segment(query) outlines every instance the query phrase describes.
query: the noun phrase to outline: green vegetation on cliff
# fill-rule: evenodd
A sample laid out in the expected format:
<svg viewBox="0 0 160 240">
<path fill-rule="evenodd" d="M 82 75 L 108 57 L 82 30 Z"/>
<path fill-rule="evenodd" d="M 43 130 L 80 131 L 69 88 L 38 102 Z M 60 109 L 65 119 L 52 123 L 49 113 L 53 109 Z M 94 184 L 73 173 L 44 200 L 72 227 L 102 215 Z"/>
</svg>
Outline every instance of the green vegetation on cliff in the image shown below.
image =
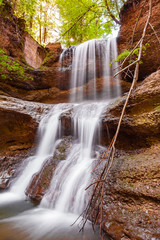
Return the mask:
<svg viewBox="0 0 160 240">
<path fill-rule="evenodd" d="M 29 74 L 25 73 L 25 72 L 24 68 L 20 65 L 19 61 L 14 59 L 14 60 L 7 55 L 6 55 L 4 51 L 0 49 L 0 79 L 5 80 L 23 79 L 24 80 L 33 80 L 33 79 Z"/>
</svg>

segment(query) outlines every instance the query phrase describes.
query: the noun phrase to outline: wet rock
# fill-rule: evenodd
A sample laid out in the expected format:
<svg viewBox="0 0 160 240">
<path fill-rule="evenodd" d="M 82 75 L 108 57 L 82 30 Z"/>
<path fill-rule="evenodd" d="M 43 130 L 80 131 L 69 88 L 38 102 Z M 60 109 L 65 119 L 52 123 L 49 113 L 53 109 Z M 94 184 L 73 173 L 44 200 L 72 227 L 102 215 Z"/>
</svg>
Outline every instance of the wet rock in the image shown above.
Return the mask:
<svg viewBox="0 0 160 240">
<path fill-rule="evenodd" d="M 17 112 L 28 115 L 32 118 L 38 123 L 39 123 L 43 115 L 46 114 L 52 109 L 53 105 L 49 104 L 45 104 L 33 102 L 26 101 L 19 99 L 11 97 L 0 95 L 0 108 L 5 110 L 9 110 L 12 111 L 16 113 Z"/>
<path fill-rule="evenodd" d="M 0 150 L 4 152 L 7 151 L 25 150 L 29 149 L 33 144 L 36 130 L 37 128 L 37 124 L 29 115 L 20 113 L 19 112 L 3 109 L 1 107 L 0 116 Z"/>
<path fill-rule="evenodd" d="M 23 160 L 31 154 L 32 149 L 34 149 L 35 138 L 37 130 L 38 124 L 42 116 L 48 112 L 52 107 L 52 105 L 48 105 L 37 103 L 28 102 L 16 99 L 10 97 L 2 96 L 0 98 L 0 171 L 1 181 L 0 188 L 7 188 L 14 177 L 18 174 L 20 165 L 22 164 Z"/>
<path fill-rule="evenodd" d="M 160 236 L 159 225 L 160 192 L 160 180 L 159 182 L 160 175 L 158 170 L 160 167 L 159 155 L 160 149 L 160 144 L 155 144 L 150 148 L 146 149 L 142 149 L 139 153 L 134 152 L 126 153 L 119 158 L 115 158 L 113 166 L 108 177 L 106 181 L 105 187 L 104 206 L 104 219 L 105 217 L 104 228 L 106 232 L 114 239 L 120 240 L 124 238 L 125 239 L 138 240 L 149 240 L 153 238 L 158 240 Z"/>
<path fill-rule="evenodd" d="M 20 171 L 20 167 L 23 163 L 23 160 L 28 157 L 31 153 L 32 150 L 30 149 L 20 150 L 16 149 L 13 151 L 6 150 L 5 152 L 1 151 L 0 152 L 0 190 L 7 189 L 14 178 L 18 175 Z"/>
<path fill-rule="evenodd" d="M 14 170 L 12 169 L 11 169 L 4 171 L 0 172 L 0 189 L 6 189 L 8 187 L 9 181 L 13 176 L 14 174 Z"/>
<path fill-rule="evenodd" d="M 54 171 L 57 165 L 60 161 L 66 160 L 68 154 L 72 145 L 72 137 L 70 136 L 63 138 L 57 146 L 54 153 L 53 157 L 51 157 L 46 161 L 41 170 L 39 173 L 35 174 L 32 180 L 32 181 L 26 191 L 26 195 L 30 197 L 33 201 L 39 202 L 42 198 L 45 193 L 49 187 L 50 183 L 54 173 Z"/>
<path fill-rule="evenodd" d="M 121 26 L 118 41 L 119 52 L 123 52 L 125 49 L 129 49 L 131 46 L 133 31 L 140 12 L 145 1 L 146 0 L 129 0 L 124 6 L 120 12 L 120 16 Z M 143 79 L 158 69 L 160 65 L 160 55 L 158 50 L 157 49 L 158 44 L 159 44 L 157 39 L 153 31 L 150 26 L 147 28 L 147 32 L 146 35 L 144 39 L 144 44 L 148 43 L 149 45 L 147 46 L 146 55 L 142 57 L 143 64 L 140 65 L 139 79 Z M 140 39 L 142 35 L 143 29 L 146 22 L 149 10 L 148 3 L 146 3 L 144 9 L 143 7 L 142 13 L 137 25 L 133 39 L 133 46 L 135 46 Z M 152 14 L 150 22 L 153 26 L 155 31 L 159 38 L 160 38 L 160 20 L 159 22 L 160 17 L 159 12 L 160 14 L 160 4 L 159 0 L 154 0 L 152 3 Z"/>
<path fill-rule="evenodd" d="M 117 147 L 120 148 L 132 149 L 141 147 L 150 146 L 155 142 L 160 140 L 160 90 L 159 86 L 160 80 L 160 71 L 157 71 L 144 80 L 143 82 L 139 84 L 133 92 L 130 99 L 126 109 L 126 112 L 122 121 L 118 139 L 117 140 Z M 125 96 L 116 101 L 111 105 L 103 118 L 102 123 L 102 143 L 107 145 L 110 141 L 106 138 L 108 129 L 110 133 L 110 138 L 112 138 L 115 133 L 119 119 L 123 106 L 125 100 Z"/>
<path fill-rule="evenodd" d="M 32 117 L 26 114 L 17 112 L 16 111 L 0 108 L 0 168 L 2 172 L 1 173 L 1 188 L 5 188 L 8 186 L 9 180 L 11 180 L 13 176 L 14 171 L 17 167 L 27 155 L 30 150 L 34 145 L 35 134 L 37 129 L 37 122 L 32 119 Z M 6 171 L 8 172 L 8 176 L 6 175 Z"/>
</svg>

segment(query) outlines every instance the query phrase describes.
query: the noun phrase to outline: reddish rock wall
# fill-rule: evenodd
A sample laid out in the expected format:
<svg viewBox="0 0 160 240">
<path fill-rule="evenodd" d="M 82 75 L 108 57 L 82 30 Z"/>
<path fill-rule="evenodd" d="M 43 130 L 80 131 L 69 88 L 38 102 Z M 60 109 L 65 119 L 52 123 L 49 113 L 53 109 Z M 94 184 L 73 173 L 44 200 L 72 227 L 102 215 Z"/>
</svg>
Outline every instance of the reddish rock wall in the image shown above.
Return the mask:
<svg viewBox="0 0 160 240">
<path fill-rule="evenodd" d="M 46 54 L 45 51 L 41 45 L 37 42 L 28 34 L 25 35 L 24 47 L 23 52 L 24 50 L 24 57 L 27 63 L 28 64 L 33 67 L 36 68 L 40 67 L 44 59 Z"/>
<path fill-rule="evenodd" d="M 14 57 L 24 62 L 26 61 L 28 64 L 34 68 L 38 68 L 42 63 L 45 57 L 46 53 L 45 54 L 45 49 L 37 42 L 26 32 L 25 31 L 25 22 L 24 20 L 11 15 L 11 9 L 9 4 L 7 4 L 3 7 L 1 7 L 0 12 L 0 49 L 1 49 L 5 50 L 6 54 L 12 57 Z"/>
<path fill-rule="evenodd" d="M 139 14 L 143 5 L 144 5 L 145 0 L 129 0 L 124 6 L 120 14 L 121 27 L 119 35 L 119 52 L 123 52 L 125 49 L 129 49 L 131 46 L 131 41 L 134 28 L 135 25 Z M 151 44 L 147 48 L 146 55 L 142 58 L 143 64 L 140 65 L 140 74 L 138 78 L 143 79 L 153 72 L 157 70 L 160 66 L 160 45 L 151 27 L 147 27 L 147 33 L 144 40 L 144 44 L 147 43 Z M 133 40 L 133 46 L 135 46 L 137 42 L 138 42 L 142 35 L 143 29 L 146 22 L 149 10 L 148 3 L 146 3 L 143 10 L 140 18 L 138 22 L 137 26 Z M 153 1 L 152 2 L 152 16 L 150 22 L 154 27 L 154 29 L 156 32 L 159 38 L 160 38 L 160 2 L 159 0 L 155 0 Z"/>
</svg>

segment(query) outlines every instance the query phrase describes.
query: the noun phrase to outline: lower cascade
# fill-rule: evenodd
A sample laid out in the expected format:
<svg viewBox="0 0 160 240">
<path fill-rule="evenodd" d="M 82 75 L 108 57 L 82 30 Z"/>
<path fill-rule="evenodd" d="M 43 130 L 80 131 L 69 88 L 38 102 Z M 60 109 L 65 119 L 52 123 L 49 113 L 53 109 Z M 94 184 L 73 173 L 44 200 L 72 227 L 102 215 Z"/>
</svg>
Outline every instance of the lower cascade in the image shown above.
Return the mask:
<svg viewBox="0 0 160 240">
<path fill-rule="evenodd" d="M 89 198 L 89 193 L 85 190 L 92 180 L 91 172 L 94 164 L 100 143 L 101 131 L 101 117 L 112 98 L 120 96 L 120 89 L 119 80 L 115 78 L 115 83 L 114 88 L 111 83 L 115 65 L 111 68 L 107 67 L 112 60 L 116 57 L 117 52 L 115 39 L 106 41 L 92 40 L 82 44 L 74 48 L 72 65 L 71 84 L 72 91 L 71 94 L 71 103 L 66 103 L 54 105 L 51 111 L 42 118 L 39 124 L 37 136 L 38 142 L 34 155 L 27 158 L 24 162 L 19 175 L 13 182 L 10 188 L 7 192 L 0 194 L 0 205 L 6 208 L 12 204 L 17 210 L 18 206 L 24 205 L 18 215 L 14 213 L 12 217 L 6 218 L 0 221 L 0 230 L 1 234 L 0 239 L 10 239 L 14 240 L 21 239 L 29 240 L 42 239 L 50 239 L 54 240 L 63 239 L 83 239 L 94 240 L 98 239 L 98 233 L 92 233 L 90 221 L 86 224 L 85 232 L 79 232 L 81 218 L 74 224 L 73 224 L 83 211 L 87 205 Z M 62 141 L 63 135 L 61 116 L 68 112 L 72 112 L 71 120 L 72 130 L 72 145 L 65 160 L 59 161 L 54 173 L 49 187 L 46 191 L 38 207 L 34 208 L 31 204 L 27 207 L 26 196 L 26 191 L 30 184 L 34 175 L 42 169 L 45 163 L 53 157 L 56 147 Z M 97 68 L 99 68 L 105 82 L 100 94 L 97 94 Z M 85 102 L 86 98 L 85 91 L 85 84 L 92 82 L 92 101 Z M 7 231 L 9 225 L 11 231 Z M 60 60 L 63 62 L 63 55 Z M 97 58 L 100 60 L 97 64 Z"/>
</svg>

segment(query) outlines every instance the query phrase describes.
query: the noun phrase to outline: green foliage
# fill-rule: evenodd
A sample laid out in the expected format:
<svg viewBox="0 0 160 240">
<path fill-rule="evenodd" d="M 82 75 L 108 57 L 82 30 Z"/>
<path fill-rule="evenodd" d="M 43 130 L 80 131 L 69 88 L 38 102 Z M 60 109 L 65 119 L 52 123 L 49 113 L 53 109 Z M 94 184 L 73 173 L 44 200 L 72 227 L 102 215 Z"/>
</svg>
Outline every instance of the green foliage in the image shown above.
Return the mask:
<svg viewBox="0 0 160 240">
<path fill-rule="evenodd" d="M 4 5 L 3 0 L 0 0 L 0 6 L 3 6 Z"/>
<path fill-rule="evenodd" d="M 138 59 L 139 52 L 140 48 L 139 47 L 135 49 L 132 53 L 131 52 L 132 51 L 126 50 L 122 52 L 122 53 L 118 55 L 116 59 L 115 59 L 110 63 L 110 67 L 113 63 L 123 61 L 127 56 L 131 53 L 131 60 L 130 58 L 128 61 L 129 64 L 133 62 Z M 147 44 L 143 45 L 142 50 L 142 56 L 145 56 L 146 54 L 147 46 L 151 45 L 149 43 L 145 43 Z M 140 65 L 141 64 L 144 62 L 140 61 Z"/>
<path fill-rule="evenodd" d="M 105 1 L 101 0 L 97 1 L 98 0 L 56 0 L 57 8 L 58 6 L 61 21 L 60 34 L 63 38 L 62 41 L 66 46 L 78 44 L 87 40 L 95 38 L 105 38 L 111 33 L 113 29 L 117 28 L 117 26 L 109 14 L 105 5 Z M 107 0 L 108 4 L 113 15 L 117 18 L 119 18 L 119 11 L 121 7 L 125 1 L 119 0 L 120 1 L 114 0 Z"/>
<path fill-rule="evenodd" d="M 55 13 L 54 4 L 55 6 L 54 0 L 17 0 L 15 9 L 14 14 L 18 17 L 25 19 L 26 23 L 26 31 L 28 31 L 38 42 L 42 43 L 46 43 L 44 40 L 44 34 L 46 35 L 45 37 L 49 37 L 50 35 L 50 30 L 54 30 L 55 24 Z M 51 36 L 53 33 L 53 31 L 52 32 Z M 43 32 L 46 31 L 46 33 Z"/>
<path fill-rule="evenodd" d="M 47 39 L 49 40 L 55 38 L 59 38 L 58 36 L 60 35 L 60 41 L 67 46 L 80 43 L 90 39 L 97 38 L 106 38 L 112 31 L 112 30 L 117 28 L 117 24 L 116 24 L 111 16 L 111 14 L 115 16 L 116 19 L 119 19 L 119 13 L 120 9 L 127 0 L 16 0 L 16 7 L 15 4 L 15 0 L 11 0 L 13 6 L 15 7 L 14 12 L 17 16 L 26 19 L 26 29 L 35 39 L 41 43 L 46 43 Z M 106 2 L 110 10 L 107 9 Z"/>
<path fill-rule="evenodd" d="M 156 111 L 160 111 L 160 105 L 155 108 Z"/>
<path fill-rule="evenodd" d="M 9 1 L 12 6 L 12 10 L 16 16 L 25 19 L 26 23 L 26 30 L 38 41 L 42 44 L 45 44 L 51 40 L 52 42 L 59 39 L 60 35 L 60 41 L 67 46 L 71 45 L 75 45 L 90 39 L 97 38 L 107 38 L 112 31 L 112 30 L 117 28 L 117 25 L 113 19 L 112 15 L 119 21 L 119 13 L 120 9 L 127 0 L 2 0 L 4 1 Z M 0 0 L 0 4 L 3 1 Z"/>
<path fill-rule="evenodd" d="M 33 78 L 28 74 L 26 74 L 24 68 L 19 64 L 18 60 L 15 60 L 11 59 L 8 55 L 7 56 L 3 50 L 0 50 L 0 78 L 4 80 L 12 80 L 16 78 L 17 79 L 29 80 L 33 80 Z"/>
<path fill-rule="evenodd" d="M 53 58 L 55 54 L 54 51 L 49 51 L 51 52 L 48 52 L 42 64 L 43 65 L 44 65 L 48 62 Z"/>
</svg>

